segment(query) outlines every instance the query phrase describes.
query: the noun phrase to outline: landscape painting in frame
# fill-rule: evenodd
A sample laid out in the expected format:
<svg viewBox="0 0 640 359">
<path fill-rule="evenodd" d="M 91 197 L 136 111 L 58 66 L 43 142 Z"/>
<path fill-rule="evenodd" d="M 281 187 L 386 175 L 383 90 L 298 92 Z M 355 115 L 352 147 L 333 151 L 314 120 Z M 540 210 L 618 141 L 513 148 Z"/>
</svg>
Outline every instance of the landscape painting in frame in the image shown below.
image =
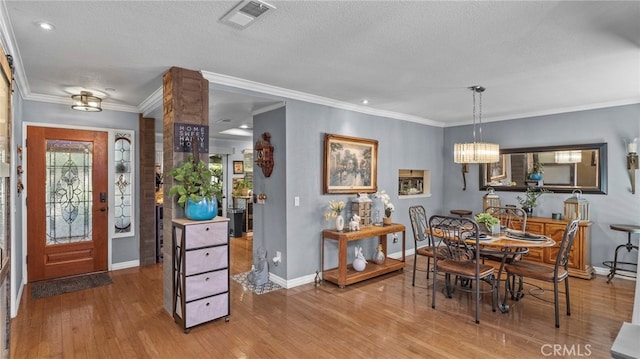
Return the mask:
<svg viewBox="0 0 640 359">
<path fill-rule="evenodd" d="M 506 155 L 500 155 L 500 160 L 495 163 L 491 163 L 487 164 L 488 169 L 487 173 L 489 178 L 488 177 L 489 182 L 502 180 L 506 178 Z"/>
<path fill-rule="evenodd" d="M 372 193 L 377 191 L 377 153 L 378 141 L 374 140 L 331 134 L 325 134 L 324 165 L 324 193 L 362 193 L 360 192 Z"/>
</svg>

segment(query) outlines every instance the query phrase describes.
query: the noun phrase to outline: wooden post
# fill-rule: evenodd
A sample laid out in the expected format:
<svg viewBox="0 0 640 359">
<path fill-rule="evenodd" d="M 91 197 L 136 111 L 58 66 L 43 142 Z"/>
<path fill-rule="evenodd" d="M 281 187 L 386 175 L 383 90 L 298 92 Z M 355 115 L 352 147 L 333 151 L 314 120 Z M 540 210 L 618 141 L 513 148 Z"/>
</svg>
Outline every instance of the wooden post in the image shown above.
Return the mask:
<svg viewBox="0 0 640 359">
<path fill-rule="evenodd" d="M 172 67 L 163 77 L 163 166 L 165 174 L 170 170 L 184 161 L 188 158 L 189 152 L 174 152 L 174 125 L 178 123 L 209 126 L 209 82 L 202 76 L 200 72 L 176 67 Z M 172 313 L 172 267 L 173 259 L 171 251 L 173 245 L 172 230 L 172 218 L 184 218 L 184 211 L 168 193 L 173 183 L 173 177 L 165 175 L 163 189 L 164 193 L 163 220 L 164 263 L 163 270 L 163 279 L 164 287 L 163 291 L 164 307 L 168 313 Z M 208 149 L 199 155 L 199 159 L 208 162 Z"/>
</svg>

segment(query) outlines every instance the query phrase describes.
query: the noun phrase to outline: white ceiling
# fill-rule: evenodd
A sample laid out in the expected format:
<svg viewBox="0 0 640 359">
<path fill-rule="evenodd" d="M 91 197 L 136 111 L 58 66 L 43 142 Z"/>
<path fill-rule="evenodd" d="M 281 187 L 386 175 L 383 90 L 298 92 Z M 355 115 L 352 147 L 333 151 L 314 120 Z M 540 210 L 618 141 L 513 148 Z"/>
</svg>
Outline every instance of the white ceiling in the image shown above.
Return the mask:
<svg viewBox="0 0 640 359">
<path fill-rule="evenodd" d="M 105 93 L 103 108 L 148 113 L 159 107 L 163 73 L 173 66 L 202 71 L 212 81 L 211 122 L 215 131 L 223 128 L 220 119 L 231 118 L 234 126 L 251 121 L 251 112 L 278 102 L 272 98 L 251 97 L 217 90 L 228 85 L 440 126 L 471 123 L 472 98 L 468 86 L 481 85 L 487 88 L 483 98 L 483 122 L 640 102 L 640 1 L 536 1 L 518 2 L 458 1 L 270 1 L 277 8 L 242 31 L 218 21 L 239 1 L 101 1 L 2 1 L 2 45 L 15 58 L 16 76 L 23 98 L 70 104 L 71 89 L 85 88 Z M 55 31 L 44 32 L 35 24 L 45 20 L 55 25 Z M 366 107 L 360 103 L 363 97 L 370 101 Z"/>
</svg>

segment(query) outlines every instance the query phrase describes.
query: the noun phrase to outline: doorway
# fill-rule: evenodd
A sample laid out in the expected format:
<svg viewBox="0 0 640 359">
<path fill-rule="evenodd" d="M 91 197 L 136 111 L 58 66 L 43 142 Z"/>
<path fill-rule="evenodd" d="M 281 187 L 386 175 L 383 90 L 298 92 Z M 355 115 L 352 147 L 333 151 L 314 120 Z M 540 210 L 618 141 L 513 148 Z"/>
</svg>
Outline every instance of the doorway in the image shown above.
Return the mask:
<svg viewBox="0 0 640 359">
<path fill-rule="evenodd" d="M 50 279 L 107 270 L 108 183 L 108 133 L 103 132 L 27 126 L 27 260 L 28 282 Z"/>
</svg>

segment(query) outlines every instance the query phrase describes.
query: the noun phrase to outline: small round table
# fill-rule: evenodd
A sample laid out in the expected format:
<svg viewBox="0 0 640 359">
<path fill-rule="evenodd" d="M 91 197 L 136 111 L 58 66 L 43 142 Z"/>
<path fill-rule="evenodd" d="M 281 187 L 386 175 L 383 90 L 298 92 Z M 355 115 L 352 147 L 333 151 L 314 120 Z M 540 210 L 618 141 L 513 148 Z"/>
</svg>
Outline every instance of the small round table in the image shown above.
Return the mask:
<svg viewBox="0 0 640 359">
<path fill-rule="evenodd" d="M 619 231 L 627 232 L 628 236 L 627 244 L 622 244 L 616 247 L 614 259 L 613 261 L 606 261 L 602 264 L 610 268 L 611 268 L 610 272 L 607 276 L 607 284 L 611 281 L 616 274 L 621 275 L 619 276 L 634 277 L 634 276 L 619 273 L 615 273 L 619 270 L 623 270 L 633 272 L 634 270 L 628 270 L 624 268 L 618 268 L 619 265 L 628 266 L 635 266 L 635 272 L 637 273 L 637 263 L 625 262 L 618 262 L 618 251 L 624 247 L 629 253 L 633 249 L 637 250 L 640 248 L 631 243 L 631 235 L 634 233 L 640 233 L 640 225 L 614 224 L 609 226 L 611 229 Z"/>
<path fill-rule="evenodd" d="M 458 209 L 454 209 L 449 211 L 451 212 L 449 213 L 462 217 L 467 216 L 471 216 L 472 212 L 471 210 Z"/>
</svg>

